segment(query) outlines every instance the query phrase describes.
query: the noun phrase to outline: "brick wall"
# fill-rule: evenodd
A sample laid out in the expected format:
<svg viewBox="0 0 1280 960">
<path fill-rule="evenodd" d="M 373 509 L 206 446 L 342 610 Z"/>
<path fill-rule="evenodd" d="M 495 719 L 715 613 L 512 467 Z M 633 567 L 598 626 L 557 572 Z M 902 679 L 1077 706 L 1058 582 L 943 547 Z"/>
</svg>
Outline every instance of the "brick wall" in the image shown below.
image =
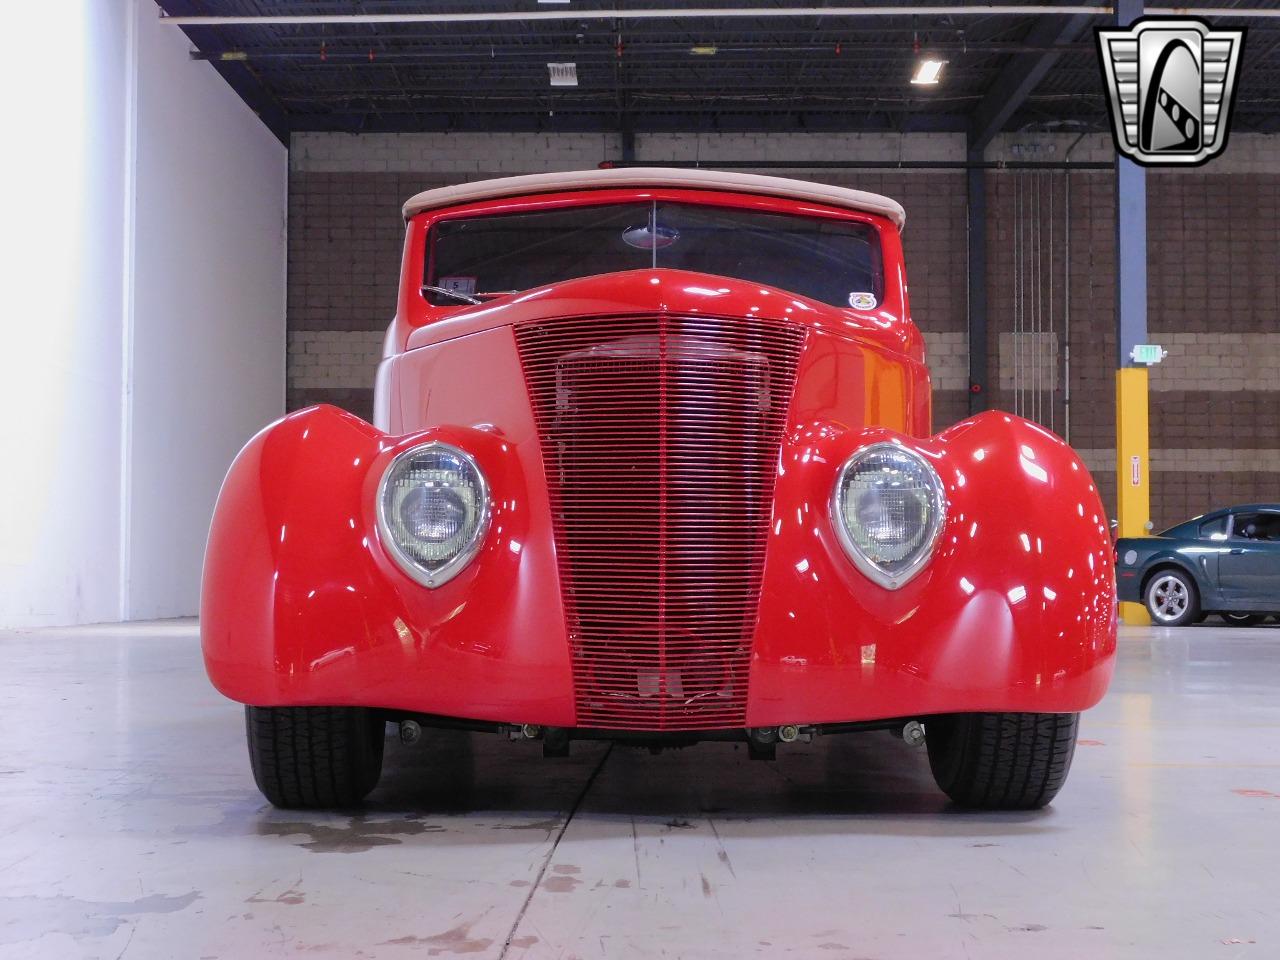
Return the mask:
<svg viewBox="0 0 1280 960">
<path fill-rule="evenodd" d="M 1205 170 L 1154 174 L 1149 178 L 1150 264 L 1150 329 L 1171 355 L 1152 375 L 1153 518 L 1158 527 L 1222 502 L 1280 498 L 1280 313 L 1274 267 L 1280 248 L 1280 154 L 1274 137 L 1237 135 L 1226 154 Z M 394 305 L 403 232 L 399 204 L 418 190 L 461 181 L 552 170 L 585 169 L 621 154 L 615 135 L 481 134 L 297 134 L 291 149 L 289 252 L 289 406 L 328 401 L 370 416 L 373 370 Z M 1109 171 L 1070 173 L 1070 210 L 1066 205 L 1066 173 L 1043 175 L 1039 215 L 1012 170 L 987 174 L 991 210 L 988 250 L 992 405 L 1020 409 L 1065 433 L 1070 389 L 1070 437 L 1095 472 L 1109 510 L 1114 509 L 1114 195 Z M 935 380 L 935 427 L 943 427 L 967 415 L 965 178 L 959 171 L 797 171 L 778 173 L 856 187 L 896 197 L 909 211 L 905 243 L 914 317 L 925 333 Z M 647 160 L 698 160 L 728 164 L 736 159 L 957 160 L 964 156 L 963 138 L 955 135 L 813 134 L 639 135 L 636 154 Z M 1007 136 L 992 145 L 992 159 L 1109 160 L 1113 154 L 1106 136 Z M 1015 265 L 1034 236 L 1040 223 L 1039 332 L 1015 331 Z M 1032 287 L 1024 276 L 1022 317 L 1033 316 L 1026 298 Z"/>
<path fill-rule="evenodd" d="M 1280 252 L 1280 144 L 1275 137 L 1235 136 L 1227 155 L 1205 168 L 1186 171 L 1153 171 L 1148 178 L 1149 338 L 1169 350 L 1169 357 L 1151 371 L 1152 520 L 1158 529 L 1217 505 L 1250 500 L 1280 501 L 1280 293 L 1274 265 Z M 1114 190 L 1109 171 L 1072 172 L 1069 215 L 1060 183 L 1054 213 L 1056 236 L 1070 235 L 1069 279 L 1063 244 L 1047 251 L 1041 263 L 1041 288 L 1055 282 L 1059 378 L 1053 398 L 1042 397 L 1060 433 L 1065 429 L 1067 385 L 1070 389 L 1070 439 L 1092 468 L 1109 511 L 1115 508 Z M 1031 242 L 1026 175 L 1004 170 L 987 174 L 992 211 L 988 250 L 991 359 L 998 376 L 992 403 L 1010 409 L 1028 406 L 1027 392 L 1018 397 L 1012 388 L 1014 365 L 1026 377 L 1037 365 L 1015 355 L 1016 250 Z M 1003 159 L 1061 159 L 1074 137 L 1003 138 L 992 153 Z M 1074 161 L 1110 158 L 1105 137 L 1087 137 L 1070 156 Z M 1070 304 L 1069 334 L 1062 308 Z M 1041 230 L 1048 205 L 1041 201 Z"/>
</svg>

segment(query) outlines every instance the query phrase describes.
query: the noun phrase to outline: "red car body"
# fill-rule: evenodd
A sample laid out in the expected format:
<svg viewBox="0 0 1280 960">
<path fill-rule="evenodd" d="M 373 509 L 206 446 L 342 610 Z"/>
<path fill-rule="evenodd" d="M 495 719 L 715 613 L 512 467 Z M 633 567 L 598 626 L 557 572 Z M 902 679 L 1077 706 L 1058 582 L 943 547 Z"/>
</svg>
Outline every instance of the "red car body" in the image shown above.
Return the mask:
<svg viewBox="0 0 1280 960">
<path fill-rule="evenodd" d="M 203 651 L 211 680 L 227 697 L 255 707 L 356 706 L 399 714 L 594 732 L 681 733 L 842 724 L 967 712 L 1074 713 L 1099 701 L 1112 673 L 1116 628 L 1112 546 L 1094 482 L 1065 442 L 1037 424 L 1000 412 L 981 413 L 933 435 L 924 341 L 911 319 L 898 225 L 885 214 L 759 191 L 601 184 L 463 202 L 409 215 L 398 310 L 378 377 L 375 425 L 328 405 L 295 411 L 257 434 L 234 461 L 218 500 L 208 544 L 201 615 Z M 475 305 L 431 306 L 418 289 L 433 227 L 450 218 L 617 202 L 640 197 L 865 222 L 879 235 L 886 283 L 874 309 L 838 307 L 745 280 L 661 268 L 569 279 Z M 396 455 L 432 438 L 468 451 L 488 480 L 491 518 L 478 554 L 455 578 L 431 590 L 404 573 L 382 541 L 376 506 L 380 477 Z M 897 590 L 863 575 L 841 548 L 830 507 L 838 469 L 856 450 L 886 440 L 926 457 L 945 485 L 946 513 L 934 552 L 921 572 Z M 726 330 L 753 349 L 717 348 L 715 363 L 688 373 L 677 359 L 648 365 L 669 392 L 655 399 L 611 344 L 712 341 Z M 661 454 L 625 468 L 609 452 L 652 441 Z M 578 395 L 571 414 L 556 411 L 572 354 Z M 577 455 L 566 431 L 600 438 L 592 456 Z M 573 539 L 572 517 L 591 512 L 595 539 Z M 729 462 L 706 452 L 724 444 Z"/>
</svg>

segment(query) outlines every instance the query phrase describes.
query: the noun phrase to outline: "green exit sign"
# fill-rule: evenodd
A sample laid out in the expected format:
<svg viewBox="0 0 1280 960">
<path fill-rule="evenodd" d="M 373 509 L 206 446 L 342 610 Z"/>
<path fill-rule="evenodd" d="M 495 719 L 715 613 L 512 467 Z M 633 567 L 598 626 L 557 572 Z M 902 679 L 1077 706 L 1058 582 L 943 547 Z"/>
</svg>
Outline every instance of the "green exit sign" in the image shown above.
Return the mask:
<svg viewBox="0 0 1280 960">
<path fill-rule="evenodd" d="M 1131 349 L 1131 358 L 1134 363 L 1139 364 L 1151 365 L 1159 363 L 1168 354 L 1161 346 L 1153 344 L 1138 344 Z"/>
</svg>

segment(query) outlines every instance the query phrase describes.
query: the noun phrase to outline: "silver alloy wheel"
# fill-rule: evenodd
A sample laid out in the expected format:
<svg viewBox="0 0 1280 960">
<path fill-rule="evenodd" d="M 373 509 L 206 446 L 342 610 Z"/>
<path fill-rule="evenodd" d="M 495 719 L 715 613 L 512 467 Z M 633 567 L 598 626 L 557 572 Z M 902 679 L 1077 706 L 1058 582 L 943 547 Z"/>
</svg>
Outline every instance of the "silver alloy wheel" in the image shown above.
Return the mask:
<svg viewBox="0 0 1280 960">
<path fill-rule="evenodd" d="M 1166 574 L 1153 581 L 1148 592 L 1150 610 L 1154 617 L 1162 623 L 1169 623 L 1180 618 L 1187 609 L 1190 599 L 1186 583 L 1181 578 L 1171 574 Z"/>
</svg>

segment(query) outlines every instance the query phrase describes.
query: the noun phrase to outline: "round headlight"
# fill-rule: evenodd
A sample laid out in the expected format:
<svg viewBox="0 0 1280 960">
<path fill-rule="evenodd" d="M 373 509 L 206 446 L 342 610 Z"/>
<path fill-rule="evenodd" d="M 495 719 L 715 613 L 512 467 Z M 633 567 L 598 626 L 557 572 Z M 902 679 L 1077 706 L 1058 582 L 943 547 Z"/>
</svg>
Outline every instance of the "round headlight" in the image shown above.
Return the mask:
<svg viewBox="0 0 1280 960">
<path fill-rule="evenodd" d="M 398 564 L 417 581 L 429 587 L 437 587 L 457 574 L 474 556 L 484 536 L 489 516 L 488 493 L 485 479 L 473 459 L 459 448 L 431 441 L 398 455 L 384 473 L 378 493 L 378 519 L 381 535 Z"/>
<path fill-rule="evenodd" d="M 946 503 L 942 484 L 933 467 L 918 452 L 890 443 L 875 443 L 856 452 L 839 471 L 832 504 L 833 520 L 841 542 L 850 559 L 871 579 L 892 590 L 902 586 L 920 571 L 930 557 L 944 519 Z"/>
</svg>

